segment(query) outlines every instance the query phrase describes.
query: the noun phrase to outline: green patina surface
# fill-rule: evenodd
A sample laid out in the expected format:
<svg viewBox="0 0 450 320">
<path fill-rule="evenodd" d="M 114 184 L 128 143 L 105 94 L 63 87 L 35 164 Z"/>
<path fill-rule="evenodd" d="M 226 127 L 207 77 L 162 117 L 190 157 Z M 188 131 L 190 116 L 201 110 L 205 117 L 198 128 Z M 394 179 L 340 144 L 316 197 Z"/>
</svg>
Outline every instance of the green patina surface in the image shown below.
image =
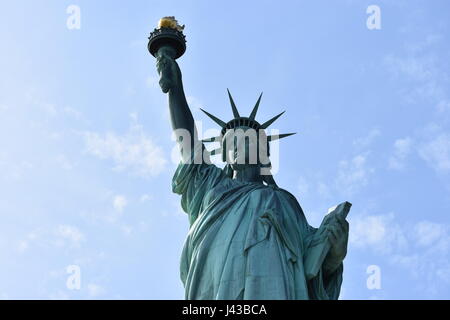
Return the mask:
<svg viewBox="0 0 450 320">
<path fill-rule="evenodd" d="M 175 173 L 172 183 L 173 191 L 181 196 L 181 206 L 189 217 L 190 229 L 182 252 L 180 273 L 186 292 L 185 299 L 338 299 L 342 281 L 343 261 L 347 251 L 348 229 L 346 217 L 351 205 L 345 202 L 329 211 L 319 228 L 314 228 L 309 225 L 299 204 L 293 195 L 277 186 L 271 174 L 261 174 L 261 168 L 270 169 L 270 165 L 264 164 L 258 159 L 256 163 L 249 162 L 246 156 L 252 144 L 243 138 L 244 149 L 237 148 L 223 156 L 226 166 L 222 169 L 210 163 L 202 141 L 198 141 L 194 121 L 183 90 L 181 71 L 175 59 L 184 53 L 184 35 L 178 30 L 180 44 L 174 45 L 174 31 L 170 31 L 165 43 L 162 29 L 150 36 L 149 49 L 156 58 L 161 88 L 168 96 L 171 123 L 176 136 L 181 131 L 189 136 L 178 140 L 182 154 L 182 160 Z M 231 121 L 225 122 L 206 112 L 208 116 L 221 126 L 222 130 L 239 128 L 263 130 L 281 115 L 281 114 L 260 125 L 255 119 L 261 96 L 249 117 L 241 117 L 230 94 L 229 95 L 234 117 Z M 223 140 L 226 134 L 212 139 L 221 143 L 218 153 L 225 152 Z M 292 135 L 287 134 L 277 137 L 269 137 L 268 141 Z M 243 165 L 237 159 L 245 159 Z M 203 160 L 198 162 L 193 159 Z"/>
</svg>

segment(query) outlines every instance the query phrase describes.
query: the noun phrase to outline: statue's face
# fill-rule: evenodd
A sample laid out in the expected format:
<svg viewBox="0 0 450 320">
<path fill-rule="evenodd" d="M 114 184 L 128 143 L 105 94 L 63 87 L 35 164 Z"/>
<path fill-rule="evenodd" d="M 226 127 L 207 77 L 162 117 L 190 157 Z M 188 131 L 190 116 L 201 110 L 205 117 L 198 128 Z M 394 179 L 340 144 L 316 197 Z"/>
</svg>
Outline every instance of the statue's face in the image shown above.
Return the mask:
<svg viewBox="0 0 450 320">
<path fill-rule="evenodd" d="M 241 170 L 247 166 L 258 166 L 258 132 L 252 128 L 244 127 L 239 127 L 234 130 L 228 130 L 224 137 L 224 140 L 226 144 L 226 160 L 231 166 L 233 170 Z"/>
</svg>

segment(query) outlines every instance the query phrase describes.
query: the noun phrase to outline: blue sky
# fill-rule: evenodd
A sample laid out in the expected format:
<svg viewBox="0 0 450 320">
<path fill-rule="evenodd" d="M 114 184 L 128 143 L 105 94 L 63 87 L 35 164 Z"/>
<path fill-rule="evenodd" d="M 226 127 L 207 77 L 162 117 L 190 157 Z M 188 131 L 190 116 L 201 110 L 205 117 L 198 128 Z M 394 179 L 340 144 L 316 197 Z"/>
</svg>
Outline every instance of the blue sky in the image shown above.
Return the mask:
<svg viewBox="0 0 450 320">
<path fill-rule="evenodd" d="M 450 78 L 449 1 L 172 1 L 3 1 L 0 7 L 0 217 L 0 298 L 87 299 L 183 299 L 183 289 L 179 276 L 179 257 L 189 224 L 176 195 L 171 193 L 171 179 L 176 166 L 171 157 L 174 149 L 165 95 L 159 89 L 154 59 L 146 50 L 147 37 L 161 16 L 174 15 L 186 26 L 187 52 L 179 61 L 190 106 L 203 131 L 217 128 L 199 110 L 199 106 L 226 120 L 232 116 L 225 90 L 229 87 L 241 113 L 250 112 L 261 90 L 264 94 L 257 118 L 262 121 L 286 109 L 286 114 L 272 126 L 282 132 L 299 132 L 281 142 L 277 183 L 297 196 L 311 224 L 317 227 L 328 208 L 347 199 L 354 204 L 350 213 L 350 240 L 341 299 L 446 299 L 450 297 Z M 381 30 L 369 30 L 366 25 L 368 5 L 378 5 L 381 11 Z M 66 8 L 76 4 L 81 10 L 81 29 L 68 30 Z M 81 267 L 81 288 L 73 291 L 66 286 L 68 265 Z M 380 272 L 380 289 L 368 289 L 368 266 L 376 266 Z"/>
</svg>

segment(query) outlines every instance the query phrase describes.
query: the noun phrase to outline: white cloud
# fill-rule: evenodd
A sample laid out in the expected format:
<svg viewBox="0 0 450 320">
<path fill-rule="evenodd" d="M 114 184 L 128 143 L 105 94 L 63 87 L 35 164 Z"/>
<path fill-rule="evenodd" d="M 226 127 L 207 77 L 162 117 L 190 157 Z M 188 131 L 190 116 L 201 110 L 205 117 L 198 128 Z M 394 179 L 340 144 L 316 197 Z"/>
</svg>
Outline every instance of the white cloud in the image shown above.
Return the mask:
<svg viewBox="0 0 450 320">
<path fill-rule="evenodd" d="M 382 241 L 386 235 L 386 227 L 385 220 L 383 216 L 369 216 L 364 218 L 356 219 L 352 223 L 352 231 L 350 239 L 351 243 L 357 246 L 372 245 L 376 244 Z"/>
<path fill-rule="evenodd" d="M 448 113 L 450 109 L 450 87 L 446 57 L 436 50 L 436 45 L 442 44 L 445 37 L 438 34 L 430 34 L 419 41 L 407 44 L 404 55 L 389 55 L 385 57 L 384 64 L 396 81 L 405 101 L 414 104 L 420 104 L 433 107 L 434 115 L 438 116 L 436 122 L 421 129 L 425 136 L 413 136 L 415 150 L 426 163 L 438 173 L 450 173 L 450 135 L 439 129 L 440 126 L 447 126 Z M 406 152 L 397 151 L 389 160 L 389 168 L 396 169 L 404 169 L 404 159 L 410 151 L 411 145 L 405 145 Z"/>
<path fill-rule="evenodd" d="M 379 129 L 375 128 L 371 130 L 370 131 L 366 136 L 360 137 L 353 141 L 353 144 L 358 147 L 365 148 L 369 146 L 377 137 L 381 135 L 381 133 Z"/>
<path fill-rule="evenodd" d="M 391 265 L 405 269 L 415 278 L 421 277 L 424 281 L 417 283 L 421 290 L 425 291 L 429 294 L 436 294 L 442 288 L 446 288 L 450 283 L 450 241 L 449 226 L 429 221 L 422 221 L 415 223 L 398 223 L 394 214 L 386 215 L 370 215 L 353 217 L 350 221 L 350 232 L 349 245 L 355 250 L 373 251 L 386 257 Z"/>
<path fill-rule="evenodd" d="M 72 107 L 68 106 L 67 106 L 62 109 L 62 110 L 65 114 L 76 119 L 81 119 L 82 115 L 82 113 L 78 110 Z"/>
<path fill-rule="evenodd" d="M 342 160 L 339 164 L 339 169 L 335 183 L 337 190 L 338 190 L 346 194 L 353 194 L 361 188 L 367 185 L 369 177 L 374 171 L 374 169 L 367 166 L 367 153 L 363 153 L 353 157 L 350 161 L 346 160 Z"/>
<path fill-rule="evenodd" d="M 37 105 L 42 109 L 42 110 L 44 113 L 50 116 L 56 116 L 56 115 L 58 111 L 57 106 L 51 103 L 44 102 Z"/>
<path fill-rule="evenodd" d="M 106 289 L 103 287 L 97 284 L 93 283 L 89 283 L 87 286 L 89 296 L 93 298 L 96 298 L 106 293 Z"/>
<path fill-rule="evenodd" d="M 123 225 L 121 228 L 124 235 L 128 236 L 129 235 L 133 232 L 133 227 L 128 225 Z"/>
<path fill-rule="evenodd" d="M 71 106 L 59 106 L 53 103 L 50 103 L 41 99 L 35 94 L 31 94 L 28 98 L 33 105 L 41 112 L 48 117 L 65 116 L 78 120 L 83 120 L 83 116 L 82 112 Z"/>
<path fill-rule="evenodd" d="M 126 197 L 122 195 L 116 195 L 113 200 L 113 205 L 114 209 L 118 211 L 118 212 L 122 212 L 126 206 L 128 202 L 127 201 Z"/>
<path fill-rule="evenodd" d="M 59 225 L 56 229 L 55 233 L 57 237 L 56 242 L 57 246 L 64 245 L 64 241 L 68 241 L 71 245 L 75 247 L 79 247 L 81 243 L 81 242 L 85 240 L 85 237 L 83 233 L 77 228 L 73 226 L 67 225 Z"/>
<path fill-rule="evenodd" d="M 166 163 L 162 148 L 157 145 L 150 137 L 146 136 L 141 125 L 134 123 L 126 134 L 121 135 L 111 132 L 104 134 L 93 132 L 85 132 L 84 134 L 87 152 L 101 159 L 111 159 L 115 162 L 114 170 L 121 171 L 129 170 L 132 174 L 144 177 L 148 177 L 156 175 L 164 170 Z"/>
<path fill-rule="evenodd" d="M 387 215 L 378 215 L 356 216 L 350 220 L 350 227 L 349 244 L 357 248 L 372 248 L 379 252 L 385 253 L 394 251 L 407 246 L 406 239 L 403 231 L 400 226 L 395 223 L 393 214 L 389 214 Z"/>
<path fill-rule="evenodd" d="M 69 294 L 66 292 L 68 291 L 58 290 L 57 291 L 49 294 L 48 298 L 51 300 L 69 300 L 70 298 Z"/>
<path fill-rule="evenodd" d="M 321 181 L 319 181 L 317 185 L 317 191 L 319 195 L 325 198 L 330 198 L 331 193 L 330 189 L 328 185 Z"/>
<path fill-rule="evenodd" d="M 86 236 L 75 226 L 64 224 L 62 224 L 55 227 L 38 228 L 28 233 L 23 239 L 18 242 L 17 249 L 19 253 L 29 252 L 31 248 L 41 247 L 39 248 L 79 248 L 84 241 L 86 241 Z"/>
<path fill-rule="evenodd" d="M 148 88 L 155 89 L 159 89 L 159 78 L 156 76 L 148 76 L 146 79 L 146 85 Z"/>
<path fill-rule="evenodd" d="M 398 77 L 402 76 L 406 76 L 416 81 L 423 81 L 428 80 L 433 77 L 436 71 L 435 68 L 435 59 L 430 56 L 426 56 L 420 57 L 418 56 L 400 57 L 393 55 L 387 55 L 384 60 L 384 63 L 393 74 Z"/>
<path fill-rule="evenodd" d="M 369 165 L 367 160 L 370 153 L 368 149 L 373 142 L 381 133 L 379 129 L 372 129 L 364 136 L 354 140 L 353 144 L 359 152 L 351 158 L 339 161 L 338 165 L 338 169 L 335 176 L 324 182 L 321 177 L 318 176 L 313 179 L 309 179 L 313 182 L 308 183 L 304 177 L 299 177 L 297 188 L 300 195 L 306 195 L 310 190 L 314 190 L 315 194 L 323 198 L 332 198 L 334 194 L 339 194 L 347 196 L 353 195 L 359 191 L 369 183 L 369 179 L 376 170 Z"/>
<path fill-rule="evenodd" d="M 405 138 L 399 139 L 397 139 L 394 143 L 394 151 L 393 155 L 389 158 L 389 168 L 391 169 L 400 170 L 404 168 L 405 167 L 405 163 L 404 162 L 406 158 L 411 152 L 412 147 L 413 143 L 412 139 L 408 137 Z"/>
<path fill-rule="evenodd" d="M 35 167 L 33 163 L 27 160 L 15 159 L 14 156 L 3 151 L 0 154 L 0 170 L 2 174 L 0 178 L 16 181 L 20 180 L 26 177 Z"/>
<path fill-rule="evenodd" d="M 143 194 L 142 196 L 141 194 L 140 201 L 141 202 L 146 202 L 152 199 L 152 196 L 148 194 Z"/>
<path fill-rule="evenodd" d="M 439 112 L 443 113 L 449 111 L 450 111 L 450 100 L 442 100 L 437 103 L 437 108 Z"/>
<path fill-rule="evenodd" d="M 131 112 L 129 115 L 132 122 L 132 123 L 137 124 L 138 122 L 138 116 L 137 112 Z"/>
<path fill-rule="evenodd" d="M 406 91 L 404 86 L 401 90 L 404 100 L 410 103 L 427 102 L 427 105 L 435 105 L 438 112 L 446 110 L 449 103 L 448 78 L 447 71 L 443 62 L 445 58 L 436 54 L 436 50 L 432 47 L 441 41 L 445 38 L 439 35 L 429 34 L 423 42 L 409 43 L 406 47 L 406 52 L 405 56 L 398 56 L 391 54 L 386 56 L 383 61 L 388 70 L 395 79 L 406 83 Z"/>
<path fill-rule="evenodd" d="M 408 136 L 407 138 L 401 139 L 397 139 L 394 144 L 395 150 L 396 155 L 403 158 L 409 154 L 411 148 L 412 142 L 412 141 Z"/>
<path fill-rule="evenodd" d="M 24 240 L 23 240 L 19 242 L 18 249 L 19 252 L 24 252 L 29 248 L 29 244 L 28 241 Z"/>
<path fill-rule="evenodd" d="M 186 98 L 187 102 L 190 107 L 192 111 L 198 111 L 199 109 L 204 107 L 200 100 L 197 98 L 193 96 L 187 96 Z"/>
<path fill-rule="evenodd" d="M 439 43 L 440 41 L 446 39 L 440 34 L 429 34 L 427 35 L 426 35 L 424 40 L 419 42 L 414 43 L 408 42 L 406 46 L 408 50 L 414 53 L 419 53 L 433 45 Z"/>
<path fill-rule="evenodd" d="M 56 156 L 56 161 L 60 166 L 62 169 L 67 170 L 72 170 L 74 166 L 74 165 L 64 154 L 60 154 Z"/>
<path fill-rule="evenodd" d="M 446 236 L 447 228 L 443 225 L 427 221 L 423 221 L 416 224 L 415 229 L 415 233 L 417 240 L 418 245 L 423 246 L 429 246 Z"/>
<path fill-rule="evenodd" d="M 309 189 L 309 185 L 304 177 L 300 177 L 297 184 L 298 190 L 300 197 L 305 197 L 308 193 Z"/>
<path fill-rule="evenodd" d="M 419 154 L 428 164 L 430 166 L 438 172 L 446 173 L 450 172 L 450 134 L 445 133 L 441 133 L 434 138 L 430 141 L 421 145 L 419 149 Z"/>
</svg>

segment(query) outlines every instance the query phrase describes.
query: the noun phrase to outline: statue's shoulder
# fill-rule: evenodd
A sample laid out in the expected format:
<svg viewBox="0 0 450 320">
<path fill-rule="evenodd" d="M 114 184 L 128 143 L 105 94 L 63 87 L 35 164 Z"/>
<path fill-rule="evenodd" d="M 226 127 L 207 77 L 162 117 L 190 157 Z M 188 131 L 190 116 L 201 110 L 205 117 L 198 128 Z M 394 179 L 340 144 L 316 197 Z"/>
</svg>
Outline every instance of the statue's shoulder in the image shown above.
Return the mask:
<svg viewBox="0 0 450 320">
<path fill-rule="evenodd" d="M 293 194 L 286 190 L 282 188 L 275 186 L 273 187 L 272 187 L 275 191 L 284 197 L 286 197 L 297 202 L 297 200 L 296 198 Z"/>
<path fill-rule="evenodd" d="M 275 189 L 281 199 L 281 201 L 285 201 L 285 204 L 292 207 L 295 211 L 297 211 L 301 212 L 302 215 L 303 213 L 303 211 L 297 199 L 293 194 L 286 190 L 278 187 L 275 188 L 277 189 Z"/>
</svg>

